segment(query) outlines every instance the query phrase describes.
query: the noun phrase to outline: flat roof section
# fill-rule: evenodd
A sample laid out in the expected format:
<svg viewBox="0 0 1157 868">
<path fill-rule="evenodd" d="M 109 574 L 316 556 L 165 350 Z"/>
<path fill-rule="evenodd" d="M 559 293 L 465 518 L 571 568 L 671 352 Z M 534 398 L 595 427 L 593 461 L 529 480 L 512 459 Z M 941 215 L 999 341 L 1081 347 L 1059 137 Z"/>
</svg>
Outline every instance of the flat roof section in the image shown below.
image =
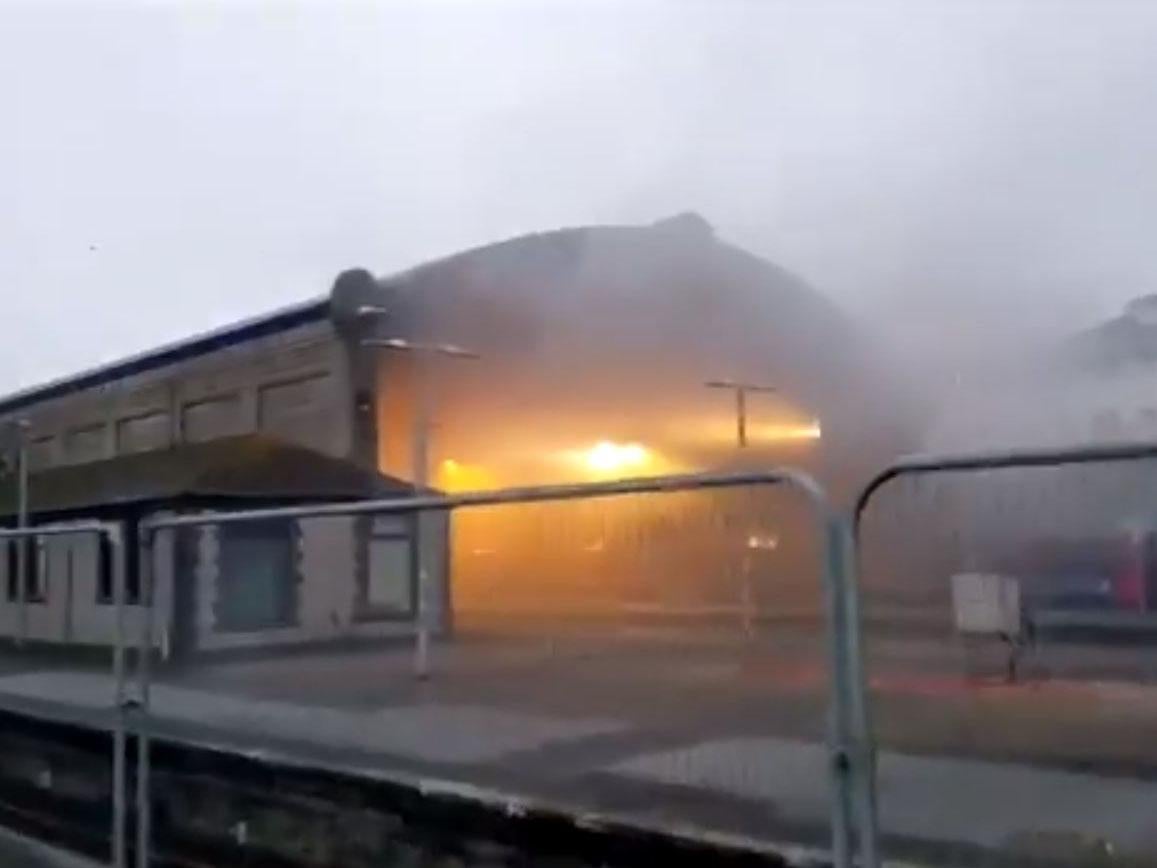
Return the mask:
<svg viewBox="0 0 1157 868">
<path fill-rule="evenodd" d="M 0 399 L 0 414 L 10 413 L 27 406 L 67 394 L 111 382 L 196 357 L 252 339 L 277 333 L 328 317 L 329 300 L 327 296 L 279 309 L 269 313 L 237 322 L 104 365 L 16 392 Z"/>
</svg>

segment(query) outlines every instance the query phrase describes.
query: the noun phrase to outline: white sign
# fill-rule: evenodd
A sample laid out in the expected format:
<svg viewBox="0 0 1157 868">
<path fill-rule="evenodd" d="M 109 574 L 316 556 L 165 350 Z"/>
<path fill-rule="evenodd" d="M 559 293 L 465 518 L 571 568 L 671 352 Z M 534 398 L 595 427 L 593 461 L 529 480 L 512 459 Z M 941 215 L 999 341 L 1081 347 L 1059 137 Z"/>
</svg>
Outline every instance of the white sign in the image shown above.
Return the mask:
<svg viewBox="0 0 1157 868">
<path fill-rule="evenodd" d="M 1019 584 L 1015 578 L 999 574 L 959 573 L 951 577 L 952 599 L 956 629 L 961 633 L 994 635 L 1001 634 L 1011 637 L 1019 636 L 1021 629 L 1020 594 Z"/>
</svg>

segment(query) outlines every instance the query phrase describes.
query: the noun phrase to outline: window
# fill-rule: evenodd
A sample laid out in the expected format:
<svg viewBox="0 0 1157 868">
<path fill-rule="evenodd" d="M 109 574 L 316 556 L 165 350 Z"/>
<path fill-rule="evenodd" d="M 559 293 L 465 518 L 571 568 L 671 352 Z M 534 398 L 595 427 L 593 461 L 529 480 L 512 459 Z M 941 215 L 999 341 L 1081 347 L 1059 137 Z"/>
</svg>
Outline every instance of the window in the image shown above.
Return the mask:
<svg viewBox="0 0 1157 868">
<path fill-rule="evenodd" d="M 242 433 L 240 397 L 236 393 L 204 399 L 186 404 L 181 413 L 181 428 L 185 442 L 196 443 Z"/>
<path fill-rule="evenodd" d="M 25 550 L 23 577 L 24 599 L 29 602 L 44 602 L 47 596 L 47 585 L 48 571 L 47 550 L 44 540 L 35 540 L 31 538 L 7 540 L 7 582 L 6 593 L 8 601 L 18 601 L 20 597 L 19 588 L 21 548 Z"/>
<path fill-rule="evenodd" d="M 325 423 L 329 409 L 326 398 L 330 395 L 330 378 L 324 374 L 312 374 L 307 376 L 263 386 L 258 390 L 258 420 L 260 430 L 306 446 L 324 447 L 331 432 L 331 427 Z"/>
<path fill-rule="evenodd" d="M 219 550 L 216 600 L 214 610 L 216 628 L 223 631 L 247 631 L 292 626 L 297 621 L 297 552 L 299 533 L 295 522 L 268 521 L 227 525 L 219 527 Z"/>
<path fill-rule="evenodd" d="M 416 582 L 413 553 L 413 520 L 407 517 L 388 515 L 367 519 L 358 531 L 367 537 L 365 566 L 359 582 L 358 604 L 359 618 L 368 619 L 409 615 L 413 613 Z"/>
<path fill-rule="evenodd" d="M 97 576 L 97 603 L 112 603 L 114 594 L 114 574 L 115 566 L 111 542 L 105 534 L 99 534 L 98 539 Z"/>
<path fill-rule="evenodd" d="M 34 547 L 35 557 L 26 560 L 26 599 L 35 602 L 44 602 L 47 598 L 48 590 L 49 568 L 48 554 L 49 548 L 46 540 L 37 540 Z"/>
<path fill-rule="evenodd" d="M 106 457 L 106 430 L 103 424 L 95 424 L 89 426 L 73 429 L 66 436 L 66 450 L 68 461 L 72 463 L 83 463 L 99 460 Z"/>
<path fill-rule="evenodd" d="M 169 444 L 171 423 L 169 413 L 160 411 L 122 419 L 116 424 L 116 450 L 118 454 L 127 454 L 164 448 Z"/>
<path fill-rule="evenodd" d="M 129 521 L 122 524 L 125 552 L 125 604 L 139 604 L 141 597 L 139 542 L 136 522 Z M 116 561 L 112 544 L 107 535 L 101 534 L 97 538 L 98 542 L 97 575 L 97 604 L 115 604 Z"/>
</svg>

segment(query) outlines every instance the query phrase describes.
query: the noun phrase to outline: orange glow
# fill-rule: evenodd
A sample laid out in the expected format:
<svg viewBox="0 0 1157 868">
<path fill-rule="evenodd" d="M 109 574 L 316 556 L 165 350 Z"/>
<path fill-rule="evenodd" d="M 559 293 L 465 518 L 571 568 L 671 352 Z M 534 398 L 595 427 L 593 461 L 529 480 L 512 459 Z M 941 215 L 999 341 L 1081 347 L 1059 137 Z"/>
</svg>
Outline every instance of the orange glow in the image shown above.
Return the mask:
<svg viewBox="0 0 1157 868">
<path fill-rule="evenodd" d="M 713 416 L 703 415 L 699 416 L 685 415 L 672 418 L 661 423 L 654 436 L 665 448 L 712 449 L 725 453 L 735 450 L 737 435 L 735 418 L 718 414 Z M 784 411 L 767 419 L 748 418 L 746 428 L 747 444 L 753 448 L 785 446 L 809 447 L 820 442 L 824 434 L 822 423 L 818 418 L 800 413 Z"/>
<path fill-rule="evenodd" d="M 650 463 L 651 457 L 649 451 L 638 443 L 619 444 L 605 440 L 599 442 L 584 454 L 584 463 L 589 470 L 597 474 L 616 474 L 640 471 Z"/>
<path fill-rule="evenodd" d="M 746 548 L 753 550 L 762 550 L 773 551 L 777 549 L 779 545 L 779 539 L 777 534 L 765 534 L 751 533 L 746 540 Z"/>
<path fill-rule="evenodd" d="M 553 453 L 556 460 L 565 465 L 565 478 L 577 480 L 606 481 L 675 472 L 676 464 L 656 451 L 637 442 L 622 443 L 609 440 L 600 440 L 591 446 L 583 448 L 567 449 Z"/>
<path fill-rule="evenodd" d="M 478 465 L 462 463 L 454 459 L 445 459 L 438 465 L 437 484 L 444 491 L 455 492 L 483 490 L 496 487 L 497 482 L 493 475 L 484 468 Z"/>
<path fill-rule="evenodd" d="M 819 420 L 814 420 L 806 424 L 778 424 L 756 425 L 749 428 L 749 435 L 754 440 L 759 441 L 776 442 L 806 440 L 818 440 L 822 438 L 822 428 Z"/>
</svg>

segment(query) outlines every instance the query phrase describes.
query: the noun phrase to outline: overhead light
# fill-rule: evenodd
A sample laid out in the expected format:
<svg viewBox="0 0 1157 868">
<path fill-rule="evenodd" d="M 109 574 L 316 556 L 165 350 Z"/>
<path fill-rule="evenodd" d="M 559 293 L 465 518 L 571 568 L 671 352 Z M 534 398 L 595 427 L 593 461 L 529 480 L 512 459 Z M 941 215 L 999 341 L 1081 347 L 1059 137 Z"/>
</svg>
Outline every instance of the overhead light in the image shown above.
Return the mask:
<svg viewBox="0 0 1157 868">
<path fill-rule="evenodd" d="M 753 533 L 748 536 L 746 542 L 746 548 L 753 550 L 763 550 L 772 551 L 777 549 L 779 544 L 779 539 L 777 535 L 773 534 L 759 534 Z"/>
<path fill-rule="evenodd" d="M 584 461 L 588 469 L 598 474 L 614 474 L 634 469 L 641 469 L 649 463 L 650 453 L 645 447 L 637 443 L 620 444 L 605 440 L 599 442 L 584 453 Z"/>
<path fill-rule="evenodd" d="M 356 308 L 355 313 L 356 317 L 381 316 L 387 315 L 391 312 L 386 308 L 382 306 L 369 304 L 365 304 Z"/>
</svg>

